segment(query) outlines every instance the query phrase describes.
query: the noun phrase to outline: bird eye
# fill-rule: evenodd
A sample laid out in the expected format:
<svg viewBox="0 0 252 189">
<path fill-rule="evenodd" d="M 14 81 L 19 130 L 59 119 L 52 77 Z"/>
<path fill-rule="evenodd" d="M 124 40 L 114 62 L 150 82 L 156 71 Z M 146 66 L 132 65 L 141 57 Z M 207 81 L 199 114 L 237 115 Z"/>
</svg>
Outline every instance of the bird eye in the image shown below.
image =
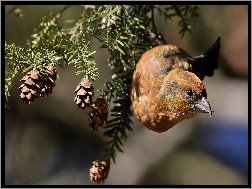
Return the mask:
<svg viewBox="0 0 252 189">
<path fill-rule="evenodd" d="M 187 95 L 189 96 L 193 96 L 194 93 L 193 92 L 190 88 L 188 91 L 187 89 Z"/>
</svg>

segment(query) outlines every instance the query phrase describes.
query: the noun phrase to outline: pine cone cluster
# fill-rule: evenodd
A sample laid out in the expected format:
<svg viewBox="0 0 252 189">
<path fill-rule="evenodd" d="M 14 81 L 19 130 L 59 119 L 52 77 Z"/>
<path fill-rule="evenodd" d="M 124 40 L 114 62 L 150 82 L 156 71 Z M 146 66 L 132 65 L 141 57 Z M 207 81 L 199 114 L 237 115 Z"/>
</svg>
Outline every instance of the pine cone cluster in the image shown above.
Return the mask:
<svg viewBox="0 0 252 189">
<path fill-rule="evenodd" d="M 104 96 L 99 96 L 101 97 L 98 97 L 92 106 L 92 108 L 90 112 L 89 111 L 89 116 L 88 123 L 91 128 L 91 130 L 96 130 L 100 127 L 102 127 L 103 129 L 104 124 L 107 120 L 108 114 L 108 106 L 106 100 L 102 97 Z"/>
<path fill-rule="evenodd" d="M 92 84 L 88 78 L 88 76 L 86 76 L 86 78 L 81 81 L 77 86 L 75 91 L 74 91 L 76 94 L 74 101 L 76 102 L 77 106 L 83 108 L 81 109 L 85 109 L 87 106 L 91 106 L 92 104 L 92 97 L 94 94 L 93 89 L 94 91 Z"/>
<path fill-rule="evenodd" d="M 92 182 L 101 183 L 99 182 L 104 182 L 107 178 L 109 173 L 110 167 L 110 161 L 106 159 L 102 159 L 104 160 L 98 160 L 93 162 L 93 166 L 90 169 L 90 179 Z"/>
<path fill-rule="evenodd" d="M 96 130 L 100 127 L 103 127 L 105 122 L 107 121 L 108 113 L 108 106 L 106 101 L 102 95 L 96 99 L 94 104 L 92 100 L 94 93 L 93 91 L 94 89 L 87 75 L 85 75 L 87 76 L 83 79 L 81 81 L 77 86 L 75 91 L 76 95 L 74 101 L 76 102 L 77 106 L 83 109 L 87 108 L 85 107 L 90 107 L 91 109 L 88 115 L 89 116 L 88 123 L 91 129 L 92 130 Z"/>
<path fill-rule="evenodd" d="M 42 97 L 46 95 L 49 96 L 52 92 L 53 87 L 55 87 L 55 82 L 57 75 L 56 67 L 53 65 L 55 64 L 51 64 L 47 66 L 46 67 L 45 71 L 41 72 L 34 68 L 34 69 L 30 71 L 20 80 L 23 84 L 18 88 L 21 92 L 20 96 L 24 103 L 29 104 L 35 100 L 37 98 Z"/>
</svg>

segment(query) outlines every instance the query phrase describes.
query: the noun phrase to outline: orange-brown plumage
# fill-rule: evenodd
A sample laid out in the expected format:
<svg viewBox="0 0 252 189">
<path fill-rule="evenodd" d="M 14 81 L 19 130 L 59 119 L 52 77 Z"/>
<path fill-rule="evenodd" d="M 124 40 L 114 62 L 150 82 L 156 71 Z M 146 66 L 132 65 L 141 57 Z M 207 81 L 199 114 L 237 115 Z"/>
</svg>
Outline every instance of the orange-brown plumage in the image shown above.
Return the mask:
<svg viewBox="0 0 252 189">
<path fill-rule="evenodd" d="M 163 132 L 172 127 L 179 122 L 197 115 L 199 112 L 212 113 L 209 103 L 206 101 L 207 95 L 205 86 L 201 81 L 206 76 L 213 76 L 213 70 L 217 68 L 217 59 L 219 54 L 220 44 L 220 38 L 218 38 L 214 45 L 203 55 L 195 57 L 191 57 L 187 52 L 173 45 L 161 45 L 153 48 L 143 54 L 136 66 L 136 69 L 133 75 L 133 78 L 131 94 L 132 106 L 137 117 L 147 128 L 157 132 Z"/>
</svg>

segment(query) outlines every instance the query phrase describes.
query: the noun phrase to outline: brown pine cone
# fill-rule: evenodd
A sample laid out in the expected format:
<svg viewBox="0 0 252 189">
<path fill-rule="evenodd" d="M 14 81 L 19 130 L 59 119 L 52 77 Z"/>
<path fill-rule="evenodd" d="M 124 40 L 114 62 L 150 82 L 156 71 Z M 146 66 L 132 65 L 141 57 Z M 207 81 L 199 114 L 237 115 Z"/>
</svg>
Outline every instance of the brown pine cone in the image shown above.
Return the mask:
<svg viewBox="0 0 252 189">
<path fill-rule="evenodd" d="M 20 81 L 23 83 L 19 88 L 21 92 L 20 96 L 24 103 L 29 104 L 35 100 L 37 98 L 42 97 L 46 94 L 47 96 L 52 93 L 52 89 L 55 85 L 55 82 L 57 74 L 56 68 L 53 64 L 49 64 L 51 65 L 46 66 L 46 70 L 42 72 L 40 72 L 35 68 L 27 73 Z"/>
<path fill-rule="evenodd" d="M 74 91 L 76 94 L 74 101 L 76 102 L 77 106 L 83 108 L 81 109 L 85 109 L 87 106 L 91 106 L 92 102 L 92 96 L 94 95 L 93 91 L 94 89 L 92 85 L 92 84 L 88 78 L 88 76 L 86 76 L 86 78 L 82 80 L 81 81 L 77 86 L 75 91 Z"/>
<path fill-rule="evenodd" d="M 110 167 L 110 161 L 106 159 L 101 160 L 93 161 L 93 165 L 90 169 L 90 179 L 92 182 L 101 183 L 99 182 L 104 182 L 107 178 L 109 173 Z"/>
<path fill-rule="evenodd" d="M 43 84 L 43 87 L 41 91 L 40 92 L 40 96 L 42 96 L 42 97 L 46 94 L 48 97 L 52 92 L 53 87 L 55 87 L 55 81 L 57 77 L 57 73 L 56 68 L 54 65 L 55 64 L 51 64 L 47 66 L 46 65 L 46 70 L 42 73 L 40 77 Z"/>
<path fill-rule="evenodd" d="M 108 106 L 106 100 L 102 97 L 104 96 L 99 96 L 101 97 L 98 97 L 92 106 L 92 108 L 90 112 L 89 111 L 89 116 L 88 123 L 91 128 L 91 130 L 96 130 L 100 127 L 104 128 L 103 127 L 104 125 L 107 120 L 108 114 Z"/>
<path fill-rule="evenodd" d="M 27 73 L 20 81 L 24 83 L 18 88 L 21 92 L 20 96 L 24 103 L 29 104 L 35 101 L 33 100 L 39 97 L 40 90 L 42 89 L 42 83 L 40 79 L 39 72 L 35 69 Z"/>
</svg>

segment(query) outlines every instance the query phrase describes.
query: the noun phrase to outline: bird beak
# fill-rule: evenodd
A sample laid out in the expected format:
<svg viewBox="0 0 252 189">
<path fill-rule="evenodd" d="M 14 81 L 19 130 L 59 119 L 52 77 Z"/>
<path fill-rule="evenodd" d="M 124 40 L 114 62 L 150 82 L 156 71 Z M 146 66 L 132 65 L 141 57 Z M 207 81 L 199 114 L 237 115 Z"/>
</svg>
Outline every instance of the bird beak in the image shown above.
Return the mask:
<svg viewBox="0 0 252 189">
<path fill-rule="evenodd" d="M 202 113 L 209 113 L 211 118 L 212 114 L 213 111 L 211 111 L 211 107 L 208 101 L 203 97 L 200 101 L 195 104 L 195 109 L 201 112 Z"/>
</svg>

